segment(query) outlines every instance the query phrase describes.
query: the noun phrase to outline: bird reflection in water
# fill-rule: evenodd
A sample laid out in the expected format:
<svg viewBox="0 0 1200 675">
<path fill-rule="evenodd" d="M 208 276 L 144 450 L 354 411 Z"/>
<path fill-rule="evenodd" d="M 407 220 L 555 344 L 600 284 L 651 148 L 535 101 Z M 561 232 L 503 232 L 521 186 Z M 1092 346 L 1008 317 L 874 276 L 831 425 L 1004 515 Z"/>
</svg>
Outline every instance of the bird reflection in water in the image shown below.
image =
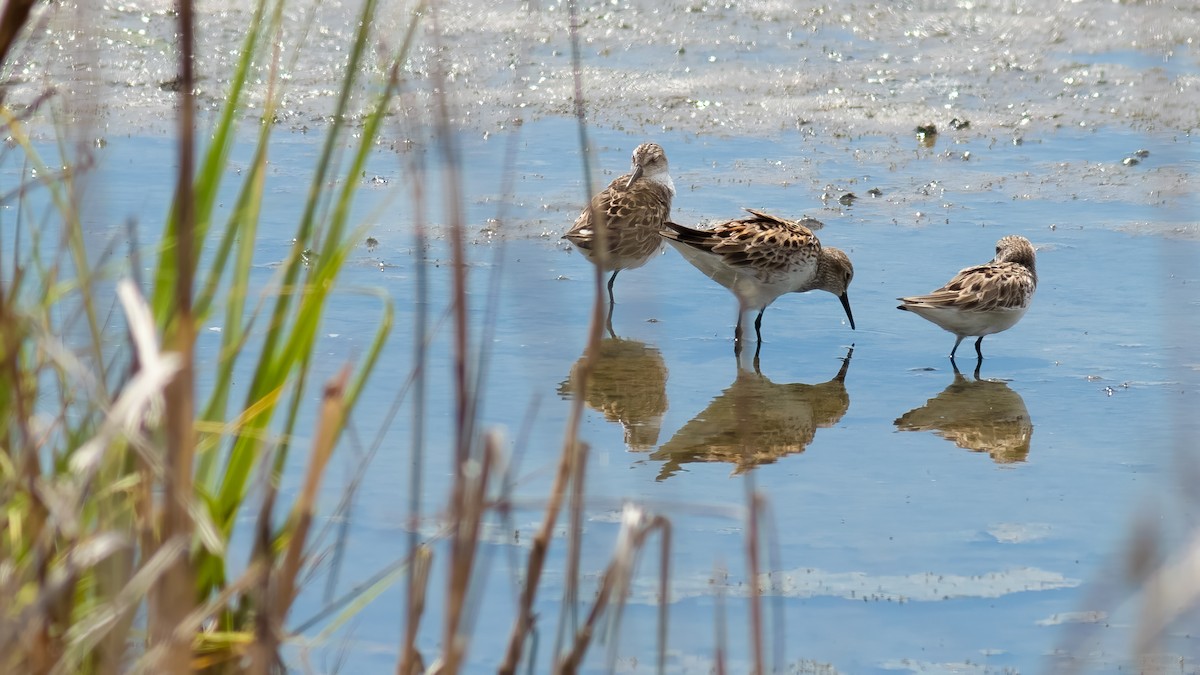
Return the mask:
<svg viewBox="0 0 1200 675">
<path fill-rule="evenodd" d="M 589 407 L 603 414 L 608 421 L 618 422 L 623 426 L 625 442 L 629 450 L 642 452 L 649 451 L 657 445 L 663 417 L 668 407 L 666 391 L 667 370 L 664 359 L 657 348 L 642 342 L 619 338 L 613 332 L 609 324 L 609 336 L 600 340 L 598 354 L 584 401 Z M 567 380 L 563 381 L 558 388 L 559 395 L 566 400 L 572 397 L 587 355 L 576 361 Z"/>
<path fill-rule="evenodd" d="M 741 474 L 758 465 L 771 463 L 784 456 L 803 452 L 812 441 L 818 428 L 832 427 L 845 415 L 850 401 L 844 384 L 853 350 L 851 345 L 835 377 L 827 382 L 812 385 L 803 383 L 775 384 L 760 372 L 758 359 L 754 358 L 752 370 L 745 367 L 739 358 L 737 379 L 701 412 L 651 455 L 652 459 L 664 462 L 657 480 L 663 480 L 677 473 L 686 462 L 728 462 L 734 465 L 733 474 Z"/>
<path fill-rule="evenodd" d="M 930 431 L 962 448 L 977 452 L 987 452 L 996 463 L 1024 462 L 1028 456 L 1033 428 L 1031 419 L 1022 397 L 1003 382 L 983 379 L 979 376 L 981 360 L 977 364 L 971 380 L 963 375 L 953 360 L 954 380 L 946 389 L 922 406 L 906 413 L 894 422 L 900 431 Z"/>
</svg>

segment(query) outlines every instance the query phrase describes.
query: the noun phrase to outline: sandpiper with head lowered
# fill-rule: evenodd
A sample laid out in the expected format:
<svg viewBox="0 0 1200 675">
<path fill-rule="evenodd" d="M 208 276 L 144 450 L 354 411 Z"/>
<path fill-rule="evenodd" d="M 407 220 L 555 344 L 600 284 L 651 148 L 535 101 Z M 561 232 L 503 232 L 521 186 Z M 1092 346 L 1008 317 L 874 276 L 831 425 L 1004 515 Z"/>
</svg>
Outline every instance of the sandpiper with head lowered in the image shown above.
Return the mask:
<svg viewBox="0 0 1200 675">
<path fill-rule="evenodd" d="M 831 247 L 823 247 L 810 228 L 800 222 L 786 219 L 753 209 L 744 209 L 750 213 L 749 217 L 722 222 L 709 229 L 695 229 L 668 222 L 661 235 L 696 268 L 734 293 L 739 303 L 738 321 L 735 330 L 735 350 L 740 352 L 743 334 L 742 323 L 744 313 L 758 310 L 755 322 L 756 337 L 761 348 L 761 327 L 763 312 L 777 297 L 790 292 L 802 293 L 812 290 L 829 291 L 840 299 L 852 330 L 854 322 L 847 294 L 848 287 L 853 277 L 853 266 L 844 251 Z"/>
<path fill-rule="evenodd" d="M 957 339 L 949 356 L 953 359 L 958 346 L 965 337 L 978 336 L 975 346 L 978 358 L 982 360 L 981 343 L 984 336 L 1004 331 L 1015 325 L 1027 311 L 1036 289 L 1035 249 L 1027 238 L 1012 234 L 997 241 L 995 259 L 985 264 L 963 269 L 944 286 L 926 295 L 898 298 L 902 303 L 897 309 L 913 312 L 955 335 Z"/>
<path fill-rule="evenodd" d="M 613 303 L 613 283 L 619 271 L 641 267 L 661 248 L 661 239 L 658 233 L 669 216 L 675 189 L 669 174 L 667 156 L 658 144 L 647 141 L 633 150 L 631 172 L 615 179 L 607 188 L 595 195 L 563 238 L 571 242 L 591 261 L 605 271 L 612 271 L 607 285 L 610 303 Z M 603 228 L 603 251 L 599 248 L 601 240 L 600 228 Z"/>
</svg>

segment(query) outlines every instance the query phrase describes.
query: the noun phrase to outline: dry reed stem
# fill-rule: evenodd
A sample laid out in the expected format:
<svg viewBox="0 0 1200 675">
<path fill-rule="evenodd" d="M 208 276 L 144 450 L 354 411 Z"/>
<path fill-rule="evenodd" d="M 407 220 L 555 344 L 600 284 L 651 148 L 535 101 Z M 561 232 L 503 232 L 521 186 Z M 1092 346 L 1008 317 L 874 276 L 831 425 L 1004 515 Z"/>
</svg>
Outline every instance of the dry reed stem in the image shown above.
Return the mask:
<svg viewBox="0 0 1200 675">
<path fill-rule="evenodd" d="M 454 170 L 445 172 L 445 201 L 448 214 L 452 280 L 453 337 L 452 366 L 455 397 L 455 454 L 456 476 L 452 486 L 448 514 L 452 531 L 446 619 L 443 632 L 443 672 L 456 674 L 465 646 L 460 630 L 477 543 L 463 536 L 462 526 L 471 516 L 463 510 L 469 499 L 471 449 L 474 442 L 474 397 L 468 363 L 469 351 L 467 300 L 467 271 L 462 204 L 461 176 L 457 169 L 459 157 L 451 125 L 442 62 L 438 59 L 433 73 L 436 107 L 436 134 L 444 159 Z M 432 32 L 436 49 L 442 48 L 437 4 L 431 11 Z M 485 455 L 484 467 L 490 463 Z"/>
<path fill-rule="evenodd" d="M 464 501 L 456 509 L 460 517 L 453 527 L 452 546 L 457 556 L 453 561 L 449 576 L 453 593 L 451 598 L 454 622 L 450 641 L 443 645 L 443 673 L 455 673 L 466 651 L 468 636 L 463 632 L 461 623 L 467 603 L 467 597 L 478 551 L 479 535 L 484 515 L 488 508 L 487 489 L 493 466 L 499 455 L 499 443 L 495 435 L 490 435 L 486 438 L 482 461 L 468 460 L 460 469 L 460 475 L 464 483 L 460 492 Z"/>
<path fill-rule="evenodd" d="M 575 475 L 576 499 L 582 500 L 583 472 L 588 445 L 579 439 L 579 429 L 583 414 L 586 389 L 598 354 L 602 330 L 605 323 L 603 266 L 606 251 L 605 238 L 607 234 L 602 214 L 593 214 L 601 216 L 596 225 L 599 256 L 593 275 L 594 298 L 584 359 L 579 371 L 577 390 L 573 396 L 564 434 L 563 446 L 541 525 L 533 538 L 528 561 L 526 577 L 505 656 L 498 671 L 502 675 L 512 675 L 520 662 L 525 639 L 533 623 L 533 607 L 553 532 L 569 482 Z M 582 153 L 584 177 L 584 204 L 590 203 L 592 184 L 590 161 L 590 146 L 587 135 L 585 102 L 582 84 L 582 59 L 579 26 L 578 2 L 571 0 L 569 4 L 570 25 L 569 32 L 572 51 L 572 65 L 574 88 L 574 107 Z M 565 594 L 569 599 L 578 582 L 568 569 Z M 580 542 L 573 540 L 571 549 L 577 551 Z"/>
<path fill-rule="evenodd" d="M 750 595 L 751 635 L 751 643 L 753 651 L 754 673 L 761 674 L 766 672 L 763 639 L 762 595 L 759 583 L 761 565 L 759 558 L 759 518 L 763 497 L 755 490 L 750 490 L 749 495 L 747 554 Z"/>
<path fill-rule="evenodd" d="M 559 461 L 541 525 L 532 540 L 528 561 L 525 583 L 521 593 L 516 617 L 504 659 L 498 671 L 502 675 L 512 675 L 520 662 L 524 640 L 533 623 L 533 607 L 553 532 L 569 484 L 573 482 L 582 486 L 582 471 L 589 448 L 587 444 L 578 438 L 585 398 L 582 391 L 578 391 L 572 400 Z M 580 389 L 584 388 L 591 375 L 599 343 L 604 316 L 602 295 L 604 286 L 602 275 L 598 270 L 595 277 L 595 297 L 586 352 L 589 356 L 583 363 L 579 371 Z M 576 584 L 567 578 L 568 589 Z"/>
<path fill-rule="evenodd" d="M 720 582 L 728 577 L 728 572 L 718 565 L 714 569 L 714 578 L 719 581 L 714 585 L 716 594 L 715 601 L 716 620 L 714 624 L 714 661 L 715 675 L 724 675 L 727 671 L 725 661 L 727 650 L 727 632 L 725 606 L 725 584 Z"/>
<path fill-rule="evenodd" d="M 605 571 L 594 603 L 582 627 L 576 632 L 574 645 L 570 652 L 559 661 L 555 672 L 569 675 L 576 673 L 589 645 L 599 619 L 608 603 L 618 582 L 619 571 L 624 562 L 618 550 L 614 555 Z M 624 525 L 618 539 L 626 535 L 626 529 Z"/>
<path fill-rule="evenodd" d="M 568 625 L 572 631 L 577 627 L 576 616 L 579 594 L 579 571 L 581 563 L 582 552 L 584 497 L 586 470 L 589 453 L 585 451 L 576 453 L 571 469 L 569 516 L 567 532 L 567 554 L 563 600 L 564 614 L 560 620 L 558 628 L 559 636 L 563 635 L 564 630 Z M 586 401 L 586 390 L 574 392 L 579 398 Z"/>
<path fill-rule="evenodd" d="M 157 582 L 177 557 L 186 556 L 189 543 L 180 538 L 162 545 L 154 557 L 141 561 L 138 567 L 124 583 L 122 587 L 106 605 L 96 608 L 87 615 L 71 624 L 63 638 L 76 655 L 66 654 L 66 658 L 60 659 L 51 672 L 55 675 L 78 672 L 80 660 L 78 653 L 89 654 L 91 646 L 109 639 L 126 637 L 120 627 L 130 621 L 145 597 L 146 590 Z M 108 555 L 128 550 L 130 542 L 123 537 L 111 533 L 94 538 L 110 548 Z M 106 670 L 102 665 L 94 672 L 119 672 L 115 666 Z M 86 567 L 95 567 L 90 560 Z"/>
<path fill-rule="evenodd" d="M 783 668 L 786 661 L 786 626 L 784 606 L 784 594 L 777 575 L 769 570 L 766 575 L 770 583 L 770 596 L 772 600 L 772 610 L 771 619 L 773 655 L 772 671 Z M 760 512 L 765 520 L 766 540 L 769 569 L 777 571 L 783 569 L 782 553 L 780 549 L 777 524 L 769 499 L 763 494 L 761 497 Z"/>
<path fill-rule="evenodd" d="M 280 638 L 270 617 L 274 614 L 271 589 L 273 578 L 273 529 L 275 506 L 278 494 L 278 487 L 275 481 L 268 478 L 255 529 L 255 543 L 251 555 L 252 564 L 260 567 L 264 571 L 251 590 L 256 613 L 253 620 L 254 641 L 248 651 L 249 662 L 248 675 L 265 675 L 277 649 Z"/>
<path fill-rule="evenodd" d="M 572 413 L 568 422 L 567 435 L 541 525 L 533 537 L 529 554 L 525 584 L 522 588 L 515 621 L 510 636 L 505 656 L 498 671 L 501 675 L 513 675 L 520 661 L 524 641 L 533 621 L 533 606 L 557 516 L 561 508 L 562 501 L 571 472 L 572 458 L 578 452 L 586 452 L 586 450 L 576 450 L 572 446 L 584 444 L 576 439 L 577 420 L 582 414 L 581 409 L 577 415 L 574 410 L 581 407 L 582 399 L 578 397 L 572 402 Z"/>
<path fill-rule="evenodd" d="M 665 663 L 668 621 L 667 605 L 669 600 L 669 558 L 671 529 L 669 520 L 662 516 L 647 517 L 640 507 L 636 507 L 639 514 L 639 521 L 628 546 L 619 545 L 614 555 L 625 558 L 626 562 L 618 579 L 616 611 L 610 620 L 610 653 L 609 670 L 615 670 L 618 644 L 617 634 L 620 622 L 632 585 L 635 564 L 647 538 L 656 531 L 661 532 L 662 547 L 659 554 L 667 554 L 660 559 L 659 611 L 657 657 L 659 674 L 665 673 Z"/>
<path fill-rule="evenodd" d="M 631 588 L 635 562 L 649 535 L 656 531 L 662 531 L 664 555 L 669 553 L 670 524 L 663 516 L 649 518 L 641 508 L 627 503 L 622 515 L 622 526 L 619 532 L 613 557 L 605 571 L 594 603 L 583 625 L 576 633 L 574 643 L 569 653 L 558 662 L 556 672 L 570 675 L 577 672 L 589 647 L 599 621 L 610 603 L 615 601 L 617 605 L 616 623 Z M 660 589 L 664 595 L 660 598 L 659 655 L 658 661 L 659 671 L 663 672 L 665 666 L 666 638 L 665 610 L 669 580 L 666 574 L 667 564 L 664 556 Z M 616 639 L 614 634 L 612 645 L 615 650 Z"/>
<path fill-rule="evenodd" d="M 314 516 L 317 493 L 336 444 L 338 433 L 345 420 L 345 393 L 351 370 L 347 364 L 325 386 L 311 454 L 306 470 L 305 478 L 290 515 L 283 559 L 277 570 L 274 565 L 273 513 L 278 491 L 274 482 L 267 486 L 256 529 L 256 540 L 252 556 L 253 564 L 262 571 L 255 584 L 257 604 L 254 625 L 255 640 L 249 649 L 250 662 L 249 673 L 264 675 L 282 667 L 278 651 L 285 634 L 283 626 L 297 593 L 297 580 L 305 561 L 304 552 Z"/>
<path fill-rule="evenodd" d="M 559 661 L 555 672 L 565 675 L 573 675 L 577 672 L 588 647 L 600 615 L 607 606 L 615 581 L 614 560 L 606 571 L 597 594 L 596 600 L 583 625 L 576 633 L 573 649 Z"/>
<path fill-rule="evenodd" d="M 15 40 L 28 21 L 31 10 L 37 0 L 7 0 L 0 14 L 0 65 L 4 62 Z M 0 103 L 3 103 L 5 88 L 0 86 Z"/>
<path fill-rule="evenodd" d="M 195 207 L 193 195 L 194 155 L 194 17 L 192 0 L 178 0 L 180 79 L 178 126 L 179 136 L 179 165 L 175 198 L 177 231 L 175 257 L 174 317 L 167 330 L 168 349 L 180 355 L 181 369 L 166 388 L 167 451 L 158 539 L 164 542 L 179 537 L 191 539 L 192 525 L 186 505 L 191 498 L 195 443 L 194 416 L 194 352 L 195 330 L 192 306 Z M 191 640 L 174 640 L 175 629 L 195 606 L 194 574 L 189 559 L 182 555 L 172 565 L 152 593 L 150 625 L 152 643 L 168 645 L 158 662 L 160 672 L 184 674 L 190 671 Z"/>
<path fill-rule="evenodd" d="M 1155 645 L 1170 625 L 1200 602 L 1200 532 L 1196 532 L 1184 547 L 1182 554 L 1175 561 L 1157 568 L 1142 585 L 1143 600 L 1134 643 L 1135 653 L 1142 658 L 1149 657 Z"/>
<path fill-rule="evenodd" d="M 405 634 L 401 660 L 397 671 L 399 675 L 418 675 L 424 671 L 423 660 L 416 646 L 416 641 L 421 618 L 424 612 L 430 571 L 432 565 L 433 553 L 430 547 L 423 545 L 416 549 L 411 560 L 408 602 L 406 608 Z"/>
<path fill-rule="evenodd" d="M 669 627 L 669 612 L 667 608 L 670 603 L 670 570 L 672 530 L 670 521 L 660 515 L 654 520 L 662 532 L 660 558 L 659 623 L 658 646 L 658 673 L 662 675 L 666 669 L 666 658 Z"/>
<path fill-rule="evenodd" d="M 421 511 L 421 492 L 424 451 L 424 432 L 426 396 L 425 365 L 429 339 L 427 310 L 428 294 L 428 271 L 423 261 L 418 257 L 415 275 L 415 303 L 413 354 L 413 418 L 409 485 L 408 526 L 409 530 L 408 543 L 409 558 L 415 564 L 410 570 L 406 592 L 404 645 L 397 666 L 397 675 L 410 675 L 424 668 L 415 646 L 422 611 L 417 611 L 416 602 L 419 597 L 423 608 L 428 579 L 418 579 L 416 566 L 420 548 L 418 531 Z M 420 257 L 426 249 L 426 232 L 423 217 L 424 210 L 423 171 L 414 160 L 411 167 L 416 179 L 411 182 L 416 218 L 414 225 L 415 250 Z"/>
<path fill-rule="evenodd" d="M 314 515 L 316 498 L 327 466 L 336 444 L 338 434 L 345 420 L 345 392 L 351 374 L 349 366 L 345 366 L 324 388 L 322 403 L 316 434 L 302 489 L 298 496 L 290 519 L 292 526 L 284 559 L 273 586 L 273 603 L 276 614 L 274 619 L 280 628 L 296 596 L 297 586 L 296 582 L 304 560 L 303 554 Z"/>
<path fill-rule="evenodd" d="M 225 610 L 233 599 L 239 595 L 248 592 L 266 576 L 266 567 L 255 562 L 242 576 L 227 584 L 220 592 L 203 604 L 198 606 L 186 615 L 175 630 L 174 640 L 191 645 L 202 629 L 206 621 Z M 153 665 L 168 647 L 164 644 L 153 648 L 132 672 L 131 675 L 141 675 L 145 673 L 159 674 Z M 189 672 L 203 668 L 213 660 L 209 659 L 194 659 L 189 665 Z M 279 664 L 279 671 L 282 672 L 282 664 Z"/>
</svg>

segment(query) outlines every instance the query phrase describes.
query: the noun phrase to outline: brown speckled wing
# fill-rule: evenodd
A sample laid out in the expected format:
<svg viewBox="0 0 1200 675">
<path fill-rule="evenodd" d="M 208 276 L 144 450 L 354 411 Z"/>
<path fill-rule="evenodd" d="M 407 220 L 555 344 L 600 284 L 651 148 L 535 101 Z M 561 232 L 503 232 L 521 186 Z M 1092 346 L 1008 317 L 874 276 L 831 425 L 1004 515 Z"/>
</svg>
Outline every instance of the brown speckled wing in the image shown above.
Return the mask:
<svg viewBox="0 0 1200 675">
<path fill-rule="evenodd" d="M 720 255 L 727 264 L 738 266 L 770 267 L 783 266 L 800 252 L 808 250 L 819 253 L 820 243 L 809 229 L 792 221 L 751 209 L 747 209 L 754 217 L 730 221 L 717 226 L 713 233 L 720 241 L 710 249 Z"/>
<path fill-rule="evenodd" d="M 639 180 L 628 190 L 624 188 L 629 178 L 627 174 L 619 177 L 593 198 L 588 208 L 583 211 L 565 237 L 582 249 L 591 250 L 595 237 L 594 222 L 599 220 L 594 214 L 602 213 L 607 227 L 609 250 L 617 257 L 635 257 L 652 254 L 660 243 L 658 231 L 670 213 L 671 195 L 665 187 L 648 181 Z"/>
<path fill-rule="evenodd" d="M 709 251 L 721 256 L 722 262 L 739 267 L 773 267 L 800 250 L 815 246 L 818 251 L 821 245 L 809 229 L 797 223 L 751 209 L 745 209 L 755 216 L 723 222 L 711 229 L 695 229 L 671 224 L 664 236 L 705 251 Z"/>
<path fill-rule="evenodd" d="M 619 177 L 610 183 L 605 189 L 593 196 L 587 208 L 583 209 L 573 225 L 564 237 L 582 249 L 591 250 L 595 235 L 593 227 L 593 212 L 603 212 L 608 219 L 612 217 L 614 197 L 620 203 L 619 193 L 623 191 L 623 184 L 628 181 L 628 174 Z"/>
<path fill-rule="evenodd" d="M 962 270 L 944 286 L 927 295 L 902 299 L 909 304 L 922 304 L 934 307 L 952 307 L 967 311 L 983 311 L 1019 308 L 1027 304 L 1036 287 L 1036 282 L 1025 266 L 1015 263 L 991 263 Z"/>
<path fill-rule="evenodd" d="M 651 227 L 656 232 L 663 222 L 669 217 L 671 198 L 670 194 L 665 187 L 648 181 L 638 181 L 628 190 L 614 191 L 608 200 L 606 213 L 610 220 L 610 226 L 616 228 L 640 228 Z M 617 180 L 623 181 L 628 179 L 624 176 Z"/>
</svg>

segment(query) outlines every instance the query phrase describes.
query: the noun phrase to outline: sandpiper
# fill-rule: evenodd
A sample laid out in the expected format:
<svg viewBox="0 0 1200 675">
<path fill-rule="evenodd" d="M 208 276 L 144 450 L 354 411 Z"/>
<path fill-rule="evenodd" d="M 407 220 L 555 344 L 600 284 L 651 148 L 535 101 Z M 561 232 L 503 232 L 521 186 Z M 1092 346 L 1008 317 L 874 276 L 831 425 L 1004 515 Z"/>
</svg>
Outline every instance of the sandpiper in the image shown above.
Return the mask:
<svg viewBox="0 0 1200 675">
<path fill-rule="evenodd" d="M 662 247 L 658 232 L 669 217 L 675 189 L 668 170 L 668 161 L 664 151 L 658 144 L 647 141 L 633 150 L 631 172 L 617 178 L 605 189 L 593 197 L 564 237 L 578 248 L 591 261 L 606 271 L 612 270 L 607 286 L 611 305 L 613 301 L 613 284 L 619 271 L 643 266 Z M 604 251 L 599 249 L 599 227 L 604 229 Z"/>
<path fill-rule="evenodd" d="M 741 350 L 743 314 L 754 309 L 758 311 L 755 323 L 756 337 L 761 347 L 761 326 L 763 311 L 778 297 L 789 292 L 803 293 L 812 290 L 825 290 L 839 297 L 853 330 L 854 322 L 846 291 L 853 277 L 853 267 L 847 255 L 837 248 L 823 246 L 810 229 L 800 222 L 782 218 L 758 210 L 746 208 L 751 217 L 725 221 L 705 231 L 667 222 L 662 234 L 693 266 L 734 293 L 739 302 L 738 322 L 735 331 L 735 351 Z"/>
<path fill-rule="evenodd" d="M 1026 312 L 1034 295 L 1037 283 L 1034 248 L 1028 239 L 1017 235 L 1002 237 L 997 243 L 995 258 L 988 263 L 962 270 L 944 286 L 926 295 L 898 298 L 902 303 L 897 309 L 913 312 L 957 336 L 956 342 L 949 356 L 952 360 L 961 341 L 968 336 L 978 336 L 975 346 L 978 358 L 982 360 L 981 343 L 984 336 L 1004 331 L 1015 325 Z"/>
</svg>

